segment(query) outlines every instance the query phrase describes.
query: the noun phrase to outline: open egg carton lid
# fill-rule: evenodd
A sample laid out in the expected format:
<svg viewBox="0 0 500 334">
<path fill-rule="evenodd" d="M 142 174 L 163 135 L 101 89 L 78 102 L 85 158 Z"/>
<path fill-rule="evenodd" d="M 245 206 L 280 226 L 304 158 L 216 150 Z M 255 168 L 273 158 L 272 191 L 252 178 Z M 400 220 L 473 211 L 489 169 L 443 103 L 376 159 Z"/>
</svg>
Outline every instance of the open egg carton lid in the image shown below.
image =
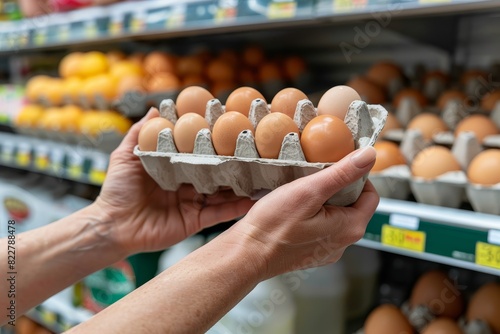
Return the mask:
<svg viewBox="0 0 500 334">
<path fill-rule="evenodd" d="M 161 131 L 158 137 L 158 150 L 154 152 L 142 152 L 137 145 L 133 151 L 141 160 L 146 171 L 164 190 L 176 191 L 182 183 L 192 184 L 200 194 L 215 194 L 220 187 L 230 186 L 237 195 L 258 198 L 264 193 L 301 177 L 312 174 L 332 164 L 333 163 L 311 163 L 306 161 L 300 145 L 300 140 L 296 133 L 290 133 L 284 138 L 278 159 L 266 159 L 260 158 L 256 149 L 253 133 L 247 130 L 241 132 L 238 137 L 234 156 L 220 156 L 216 154 L 212 144 L 210 129 L 200 130 L 197 135 L 193 154 L 177 153 L 171 130 L 167 129 Z M 350 106 L 344 120 L 353 135 L 356 148 L 373 146 L 386 121 L 387 112 L 381 105 L 368 105 L 362 101 L 354 101 Z M 362 191 L 367 175 L 337 193 L 327 203 L 346 207 L 356 201 Z M 303 100 L 297 104 L 294 120 L 301 132 L 307 123 L 318 114 L 311 101 Z M 255 127 L 263 117 L 270 113 L 268 105 L 263 100 L 257 99 L 252 102 L 248 117 Z M 207 103 L 205 118 L 212 129 L 216 119 L 225 112 L 224 108 L 216 98 Z M 160 105 L 160 115 L 173 123 L 177 120 L 175 104 L 172 100 L 164 100 Z"/>
</svg>

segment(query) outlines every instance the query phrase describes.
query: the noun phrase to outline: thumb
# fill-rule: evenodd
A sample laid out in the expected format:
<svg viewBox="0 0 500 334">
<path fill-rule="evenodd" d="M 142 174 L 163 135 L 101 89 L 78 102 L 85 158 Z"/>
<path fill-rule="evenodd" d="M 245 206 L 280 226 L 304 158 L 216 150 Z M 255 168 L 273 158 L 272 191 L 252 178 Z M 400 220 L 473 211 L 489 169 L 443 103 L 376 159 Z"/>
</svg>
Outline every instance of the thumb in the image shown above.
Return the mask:
<svg viewBox="0 0 500 334">
<path fill-rule="evenodd" d="M 325 202 L 336 193 L 350 184 L 354 182 L 370 171 L 375 162 L 376 150 L 371 146 L 356 150 L 338 162 L 331 166 L 309 176 L 304 180 L 311 189 L 314 189 L 314 196 Z"/>
</svg>

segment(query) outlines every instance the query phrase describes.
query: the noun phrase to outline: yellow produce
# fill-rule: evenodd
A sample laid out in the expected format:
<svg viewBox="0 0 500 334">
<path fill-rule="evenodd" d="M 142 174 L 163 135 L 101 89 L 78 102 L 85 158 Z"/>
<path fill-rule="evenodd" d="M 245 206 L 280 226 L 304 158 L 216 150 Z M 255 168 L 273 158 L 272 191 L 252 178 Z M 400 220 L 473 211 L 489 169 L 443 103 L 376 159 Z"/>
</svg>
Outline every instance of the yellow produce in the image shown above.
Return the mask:
<svg viewBox="0 0 500 334">
<path fill-rule="evenodd" d="M 22 127 L 35 127 L 42 116 L 44 112 L 44 110 L 40 105 L 31 104 L 23 107 L 17 116 L 14 121 L 15 125 Z"/>
<path fill-rule="evenodd" d="M 53 79 L 49 77 L 44 75 L 37 75 L 28 80 L 26 87 L 25 93 L 27 98 L 32 102 L 36 102 L 41 95 L 44 90 L 45 90 L 46 86 L 45 86 L 48 81 L 52 80 Z"/>
<path fill-rule="evenodd" d="M 93 52 L 88 52 L 83 55 L 80 63 L 80 67 L 79 72 L 80 76 L 88 78 L 94 76 L 104 73 L 108 71 L 109 67 L 108 59 L 104 53 L 96 51 L 91 51 Z"/>
<path fill-rule="evenodd" d="M 123 60 L 116 63 L 111 66 L 110 71 L 111 75 L 120 80 L 126 77 L 132 76 L 136 77 L 137 76 L 144 76 L 144 71 L 142 66 L 136 62 L 127 60 Z"/>
<path fill-rule="evenodd" d="M 43 114 L 38 124 L 40 128 L 47 130 L 60 131 L 61 129 L 61 120 L 63 116 L 63 114 L 60 108 L 48 108 Z"/>
<path fill-rule="evenodd" d="M 52 78 L 46 81 L 44 86 L 42 90 L 41 96 L 48 101 L 49 104 L 53 106 L 58 106 L 63 104 L 64 88 L 64 83 L 62 79 L 56 78 Z"/>
<path fill-rule="evenodd" d="M 126 56 L 123 52 L 116 50 L 112 51 L 107 52 L 106 56 L 109 64 L 111 66 L 114 64 L 119 62 L 126 58 Z"/>
<path fill-rule="evenodd" d="M 132 122 L 121 114 L 111 111 L 88 111 L 83 114 L 80 120 L 80 131 L 85 134 L 92 136 L 98 136 L 103 133 L 110 132 L 117 132 L 122 134 L 126 133 L 131 126 Z"/>
<path fill-rule="evenodd" d="M 81 91 L 83 86 L 84 80 L 83 80 L 78 77 L 67 77 L 63 82 L 64 87 L 64 91 L 63 95 L 69 97 L 70 101 L 74 103 L 79 103 L 80 101 Z"/>
<path fill-rule="evenodd" d="M 61 130 L 66 131 L 79 131 L 79 126 L 80 120 L 83 114 L 83 110 L 79 107 L 74 105 L 67 105 L 60 109 L 61 114 L 59 126 Z"/>
<path fill-rule="evenodd" d="M 116 98 L 117 94 L 117 85 L 118 81 L 112 75 L 108 74 L 101 74 L 87 79 L 83 85 L 81 93 L 87 98 L 90 103 L 95 103 L 96 99 L 94 98 L 98 95 L 102 96 L 105 101 L 109 102 Z"/>
<path fill-rule="evenodd" d="M 59 73 L 61 77 L 66 78 L 79 75 L 84 54 L 80 52 L 74 52 L 65 56 L 61 61 L 59 65 Z"/>
</svg>

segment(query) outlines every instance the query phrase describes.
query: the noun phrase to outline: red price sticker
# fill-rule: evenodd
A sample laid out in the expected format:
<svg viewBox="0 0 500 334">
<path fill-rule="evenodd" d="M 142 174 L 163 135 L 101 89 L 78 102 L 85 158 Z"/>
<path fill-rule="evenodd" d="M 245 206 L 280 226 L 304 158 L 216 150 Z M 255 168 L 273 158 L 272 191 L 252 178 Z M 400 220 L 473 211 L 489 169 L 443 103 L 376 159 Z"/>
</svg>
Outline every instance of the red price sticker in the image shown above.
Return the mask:
<svg viewBox="0 0 500 334">
<path fill-rule="evenodd" d="M 425 232 L 419 231 L 413 231 L 395 227 L 388 225 L 383 225 L 382 230 L 381 240 L 382 244 L 403 249 L 418 252 L 424 252 L 425 250 L 426 236 Z"/>
</svg>

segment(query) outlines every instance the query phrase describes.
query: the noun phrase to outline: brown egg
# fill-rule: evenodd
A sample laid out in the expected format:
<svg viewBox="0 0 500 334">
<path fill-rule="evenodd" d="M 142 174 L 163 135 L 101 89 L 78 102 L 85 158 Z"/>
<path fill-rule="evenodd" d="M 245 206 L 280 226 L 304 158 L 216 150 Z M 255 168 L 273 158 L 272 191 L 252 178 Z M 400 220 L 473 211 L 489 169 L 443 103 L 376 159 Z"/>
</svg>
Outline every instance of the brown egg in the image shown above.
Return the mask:
<svg viewBox="0 0 500 334">
<path fill-rule="evenodd" d="M 235 71 L 232 65 L 221 59 L 213 59 L 208 65 L 206 74 L 209 79 L 213 81 L 220 82 L 234 82 L 235 78 Z"/>
<path fill-rule="evenodd" d="M 500 149 L 488 149 L 478 154 L 471 162 L 468 168 L 467 174 L 470 182 L 474 184 L 477 184 L 485 186 L 489 186 L 494 185 L 500 183 Z"/>
<path fill-rule="evenodd" d="M 374 146 L 377 152 L 376 162 L 372 169 L 373 172 L 381 171 L 392 166 L 399 165 L 405 165 L 406 161 L 400 150 L 398 145 L 392 142 L 386 141 L 377 141 Z"/>
<path fill-rule="evenodd" d="M 256 67 L 260 65 L 264 60 L 265 56 L 263 50 L 258 46 L 250 46 L 246 48 L 245 49 L 243 53 L 243 60 L 245 64 L 249 66 Z"/>
<path fill-rule="evenodd" d="M 490 112 L 493 110 L 500 99 L 500 90 L 495 90 L 490 92 L 485 95 L 484 96 L 481 101 L 481 108 L 485 111 Z"/>
<path fill-rule="evenodd" d="M 305 157 L 308 162 L 337 162 L 355 149 L 354 140 L 351 131 L 343 121 L 337 117 L 329 115 L 322 115 L 314 118 L 306 125 L 302 133 L 301 140 L 301 144 Z"/>
<path fill-rule="evenodd" d="M 306 64 L 303 58 L 296 56 L 290 56 L 286 58 L 285 58 L 283 62 L 283 65 L 284 73 L 287 79 L 292 81 L 295 80 L 307 71 L 306 66 Z"/>
<path fill-rule="evenodd" d="M 462 84 L 466 85 L 469 81 L 473 79 L 480 80 L 487 80 L 488 74 L 487 72 L 480 70 L 469 70 L 465 72 L 462 75 L 460 80 Z"/>
<path fill-rule="evenodd" d="M 279 112 L 288 115 L 293 120 L 297 104 L 300 100 L 308 99 L 308 97 L 301 91 L 295 88 L 285 88 L 277 93 L 274 97 L 271 103 L 271 113 L 275 112 Z"/>
<path fill-rule="evenodd" d="M 283 80 L 283 75 L 280 67 L 274 62 L 264 62 L 259 68 L 258 76 L 260 82 L 265 83 L 270 81 Z"/>
<path fill-rule="evenodd" d="M 143 78 L 139 76 L 128 76 L 123 78 L 123 79 L 119 81 L 117 90 L 118 96 L 122 97 L 125 93 L 130 92 L 145 92 L 145 89 L 143 83 Z"/>
<path fill-rule="evenodd" d="M 143 65 L 146 72 L 150 75 L 155 75 L 156 73 L 163 72 L 175 73 L 176 69 L 176 58 L 172 55 L 160 51 L 156 51 L 150 53 L 144 58 Z"/>
<path fill-rule="evenodd" d="M 215 97 L 208 91 L 204 87 L 192 86 L 186 88 L 181 91 L 176 100 L 177 113 L 179 117 L 187 113 L 196 113 L 204 117 L 207 103 Z"/>
<path fill-rule="evenodd" d="M 449 76 L 445 73 L 443 71 L 437 70 L 433 70 L 435 71 L 430 71 L 425 74 L 423 78 L 424 85 L 427 81 L 428 81 L 432 79 L 437 79 L 441 81 L 442 83 L 446 85 L 449 81 Z"/>
<path fill-rule="evenodd" d="M 186 75 L 182 80 L 182 87 L 197 86 L 205 85 L 206 83 L 206 81 L 203 76 L 194 74 L 190 75 Z"/>
<path fill-rule="evenodd" d="M 410 307 L 423 306 L 427 306 L 434 315 L 456 319 L 461 315 L 464 309 L 464 305 L 463 292 L 457 289 L 456 284 L 448 278 L 448 277 L 443 271 L 430 271 L 420 276 L 420 277 L 413 288 L 410 300 Z M 423 153 L 429 155 L 428 159 L 431 159 L 433 154 L 424 150 Z M 444 161 L 434 157 L 438 164 L 444 164 Z"/>
<path fill-rule="evenodd" d="M 408 124 L 407 129 L 417 129 L 421 132 L 423 137 L 427 140 L 431 140 L 434 135 L 441 132 L 447 131 L 448 129 L 447 125 L 444 122 L 439 116 L 429 113 L 421 113 L 413 118 Z"/>
<path fill-rule="evenodd" d="M 469 303 L 466 315 L 467 320 L 471 321 L 474 320 L 483 320 L 489 325 L 494 334 L 500 334 L 500 283 L 488 283 L 490 284 L 483 285 L 472 297 Z"/>
<path fill-rule="evenodd" d="M 403 99 L 409 98 L 413 98 L 418 104 L 421 108 L 427 106 L 427 100 L 425 96 L 418 90 L 413 88 L 406 88 L 399 91 L 394 98 L 393 103 L 394 107 L 398 108 Z"/>
<path fill-rule="evenodd" d="M 139 52 L 135 53 L 134 53 L 129 56 L 128 57 L 127 59 L 132 62 L 133 62 L 142 66 L 145 58 L 147 56 L 143 53 Z"/>
<path fill-rule="evenodd" d="M 254 132 L 254 128 L 250 120 L 240 112 L 234 111 L 229 111 L 221 115 L 217 120 L 214 125 L 212 133 L 212 139 L 215 150 L 218 155 L 233 156 L 236 148 L 236 144 L 238 136 L 242 131 L 247 130 Z"/>
<path fill-rule="evenodd" d="M 392 113 L 388 113 L 387 119 L 384 127 L 381 132 L 379 136 L 379 138 L 383 138 L 386 132 L 390 130 L 399 129 L 403 128 L 402 127 L 397 118 Z"/>
<path fill-rule="evenodd" d="M 344 120 L 349 107 L 352 102 L 356 100 L 361 100 L 360 96 L 355 90 L 348 86 L 344 86 L 336 86 L 330 89 L 325 93 L 322 96 L 318 104 L 317 109 L 318 115 L 324 115 L 328 114 L 339 118 L 342 120 Z"/>
<path fill-rule="evenodd" d="M 365 77 L 357 77 L 350 80 L 346 85 L 354 89 L 360 95 L 362 99 L 368 103 L 373 104 L 381 104 L 386 102 L 386 98 L 384 90 L 379 86 L 367 78 Z"/>
<path fill-rule="evenodd" d="M 156 117 L 147 121 L 142 127 L 139 133 L 138 140 L 139 149 L 142 151 L 157 151 L 157 142 L 159 133 L 164 129 L 169 128 L 174 131 L 174 124 L 164 118 L 160 117 Z"/>
<path fill-rule="evenodd" d="M 163 92 L 174 91 L 180 89 L 181 85 L 180 81 L 177 76 L 171 73 L 165 72 L 160 72 L 155 74 L 149 78 L 146 83 L 146 87 L 149 92 Z"/>
<path fill-rule="evenodd" d="M 184 77 L 188 75 L 200 75 L 202 74 L 204 69 L 203 64 L 197 56 L 186 56 L 184 57 L 180 57 L 176 64 L 177 66 L 177 74 L 182 77 Z"/>
<path fill-rule="evenodd" d="M 289 133 L 294 132 L 299 134 L 299 129 L 292 119 L 288 116 L 279 112 L 275 112 L 267 115 L 261 119 L 257 126 L 255 133 L 255 142 L 257 150 L 261 158 L 276 159 L 280 156 L 279 155 L 284 137 Z"/>
<path fill-rule="evenodd" d="M 262 94 L 254 88 L 248 87 L 240 87 L 232 92 L 228 97 L 226 103 L 226 110 L 239 112 L 244 115 L 248 116 L 251 104 L 255 99 L 259 99 L 265 101 L 266 101 Z"/>
<path fill-rule="evenodd" d="M 448 318 L 442 317 L 444 318 L 439 318 L 434 320 L 427 326 L 423 330 L 422 334 L 465 334 L 455 321 Z"/>
<path fill-rule="evenodd" d="M 479 142 L 482 143 L 485 137 L 498 134 L 499 131 L 495 124 L 491 119 L 486 116 L 477 114 L 478 115 L 472 115 L 464 119 L 456 126 L 455 131 L 455 136 L 457 136 L 463 132 L 473 132 Z"/>
<path fill-rule="evenodd" d="M 385 304 L 378 307 L 370 313 L 364 325 L 364 334 L 411 334 L 415 333 L 406 316 L 394 305 Z"/>
<path fill-rule="evenodd" d="M 436 104 L 440 110 L 443 110 L 446 106 L 450 100 L 456 100 L 464 104 L 467 98 L 465 94 L 461 91 L 457 89 L 453 89 L 445 91 L 441 94 L 436 103 Z"/>
<path fill-rule="evenodd" d="M 429 180 L 434 179 L 443 174 L 453 171 L 458 171 L 461 169 L 459 164 L 449 149 L 441 146 L 432 146 L 423 150 L 417 154 L 412 163 L 411 168 L 412 175 Z"/>
<path fill-rule="evenodd" d="M 386 89 L 387 89 L 392 80 L 402 79 L 403 75 L 401 68 L 397 65 L 393 63 L 385 61 L 381 61 L 372 65 L 366 74 L 366 77 L 373 82 Z"/>
<path fill-rule="evenodd" d="M 209 125 L 205 118 L 196 113 L 191 112 L 182 115 L 177 121 L 174 127 L 173 134 L 175 144 L 179 153 L 191 153 L 193 152 L 195 140 L 198 132 L 203 129 L 209 129 Z"/>
</svg>

